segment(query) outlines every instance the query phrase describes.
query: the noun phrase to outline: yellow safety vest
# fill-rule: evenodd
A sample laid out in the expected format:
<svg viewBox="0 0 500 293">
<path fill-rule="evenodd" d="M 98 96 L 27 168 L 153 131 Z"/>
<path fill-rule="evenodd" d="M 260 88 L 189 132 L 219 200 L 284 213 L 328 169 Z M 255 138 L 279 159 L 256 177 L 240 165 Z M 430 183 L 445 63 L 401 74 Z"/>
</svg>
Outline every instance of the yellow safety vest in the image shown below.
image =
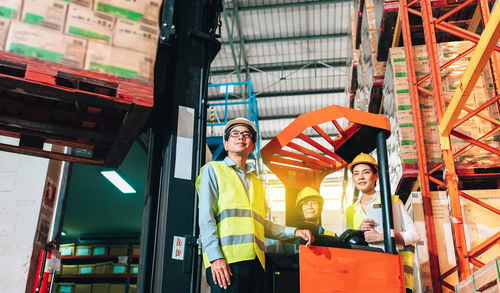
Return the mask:
<svg viewBox="0 0 500 293">
<path fill-rule="evenodd" d="M 411 245 L 404 246 L 403 250 L 397 252 L 402 258 L 403 262 L 404 276 L 406 288 L 413 289 L 413 265 L 415 248 L 413 244 Z M 354 229 L 358 229 L 363 219 L 362 211 L 358 203 L 354 203 L 346 209 L 345 213 L 347 224 L 350 228 Z M 397 195 L 392 195 L 391 200 L 393 204 L 402 203 Z M 376 204 L 380 204 L 381 202 L 380 196 L 379 196 Z"/>
<path fill-rule="evenodd" d="M 220 248 L 225 260 L 229 263 L 251 260 L 257 256 L 263 268 L 265 268 L 265 246 L 264 241 L 265 233 L 264 229 L 265 219 L 265 191 L 262 183 L 255 174 L 250 174 L 251 180 L 247 194 L 243 184 L 233 168 L 228 166 L 222 161 L 214 161 L 207 163 L 212 165 L 216 175 L 219 191 L 215 217 L 217 224 L 217 230 Z M 203 256 L 205 268 L 210 267 L 210 261 L 204 251 Z M 197 180 L 196 185 L 198 192 L 203 167 Z"/>
<path fill-rule="evenodd" d="M 323 235 L 336 236 L 336 233 L 333 232 L 325 229 L 323 229 L 322 234 Z"/>
</svg>

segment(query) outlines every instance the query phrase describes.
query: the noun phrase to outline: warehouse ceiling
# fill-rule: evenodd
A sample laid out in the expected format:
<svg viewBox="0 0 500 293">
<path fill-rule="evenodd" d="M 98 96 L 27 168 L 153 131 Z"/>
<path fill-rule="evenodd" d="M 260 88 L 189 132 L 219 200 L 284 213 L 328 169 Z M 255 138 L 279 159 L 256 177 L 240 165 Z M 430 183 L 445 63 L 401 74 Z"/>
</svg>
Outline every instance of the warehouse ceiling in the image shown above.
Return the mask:
<svg viewBox="0 0 500 293">
<path fill-rule="evenodd" d="M 263 146 L 275 136 L 295 118 L 301 114 L 332 105 L 348 106 L 348 99 L 345 90 L 347 67 L 352 58 L 352 46 L 350 12 L 351 1 L 341 0 L 319 1 L 275 0 L 225 0 L 221 33 L 222 48 L 211 65 L 210 84 L 230 83 L 250 80 L 258 102 L 259 124 Z M 247 105 L 237 105 L 229 107 L 228 118 L 247 117 Z M 218 88 L 211 87 L 208 92 L 209 104 L 223 101 L 225 94 Z M 240 87 L 236 87 L 229 95 L 230 102 L 247 100 L 248 94 Z M 215 117 L 224 120 L 224 107 L 214 107 Z M 336 129 L 331 125 L 326 130 L 332 137 L 337 134 Z M 222 129 L 216 128 L 212 134 L 221 135 Z M 208 135 L 213 132 L 209 128 Z"/>
</svg>

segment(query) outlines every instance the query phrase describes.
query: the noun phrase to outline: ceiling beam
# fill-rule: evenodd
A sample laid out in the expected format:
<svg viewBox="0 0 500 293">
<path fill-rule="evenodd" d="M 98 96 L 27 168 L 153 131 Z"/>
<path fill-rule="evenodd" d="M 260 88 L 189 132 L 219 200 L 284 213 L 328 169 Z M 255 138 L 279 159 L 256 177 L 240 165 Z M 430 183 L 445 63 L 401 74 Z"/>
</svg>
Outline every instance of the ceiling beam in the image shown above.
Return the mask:
<svg viewBox="0 0 500 293">
<path fill-rule="evenodd" d="M 303 69 L 305 65 L 307 67 L 314 65 L 320 65 L 323 67 L 347 67 L 348 58 L 331 58 L 333 59 L 317 60 L 307 60 L 292 62 L 275 63 L 253 64 L 248 67 L 250 71 L 264 72 L 265 73 L 270 72 L 292 70 L 296 70 Z M 238 73 L 238 68 L 240 72 L 245 70 L 242 68 L 223 67 L 225 68 L 211 68 L 210 75 L 226 75 L 234 73 Z"/>
<path fill-rule="evenodd" d="M 345 88 L 332 88 L 330 89 L 321 89 L 301 91 L 278 92 L 266 92 L 256 95 L 256 98 L 265 98 L 282 97 L 290 96 L 313 95 L 325 94 L 340 93 L 345 93 Z M 219 102 L 225 100 L 225 96 L 216 96 L 208 97 L 208 102 Z M 229 96 L 229 100 L 236 99 L 241 99 L 241 97 L 235 96 Z"/>
<path fill-rule="evenodd" d="M 238 81 L 241 82 L 240 68 L 237 57 L 236 56 L 234 45 L 232 38 L 232 31 L 230 28 L 226 10 L 223 10 L 223 16 L 226 29 L 230 46 L 234 64 L 234 70 L 232 70 L 233 73 L 235 70 L 238 78 Z"/>
<path fill-rule="evenodd" d="M 316 1 L 300 1 L 288 3 L 274 4 L 261 5 L 243 6 L 238 9 L 241 11 L 259 10 L 274 9 L 279 9 L 295 7 L 309 6 L 318 5 L 333 4 L 347 2 L 352 2 L 352 0 L 320 0 Z"/>
<path fill-rule="evenodd" d="M 250 80 L 250 74 L 248 70 L 248 60 L 245 45 L 245 41 L 243 37 L 243 32 L 240 19 L 238 7 L 237 0 L 233 0 L 232 2 L 233 6 L 233 16 L 235 21 L 236 21 L 239 39 L 240 53 L 241 56 L 243 57 L 244 65 L 246 73 L 246 80 Z"/>
<path fill-rule="evenodd" d="M 295 36 L 280 38 L 263 38 L 246 40 L 242 40 L 240 34 L 240 47 L 243 42 L 243 46 L 246 44 L 270 43 L 299 41 L 312 40 L 325 39 L 340 38 L 349 37 L 353 36 L 349 33 L 336 33 L 334 34 L 309 35 L 301 36 Z M 225 45 L 230 45 L 229 42 L 222 42 L 222 45 L 227 46 Z M 238 23 L 239 21 L 238 17 L 237 19 Z"/>
</svg>

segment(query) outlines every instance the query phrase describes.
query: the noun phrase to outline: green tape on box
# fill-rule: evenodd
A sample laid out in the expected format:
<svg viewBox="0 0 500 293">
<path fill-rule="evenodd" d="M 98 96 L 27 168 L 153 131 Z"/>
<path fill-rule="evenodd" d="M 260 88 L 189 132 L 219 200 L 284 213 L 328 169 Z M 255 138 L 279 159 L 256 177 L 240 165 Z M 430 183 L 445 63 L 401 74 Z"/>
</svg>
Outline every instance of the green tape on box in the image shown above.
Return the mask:
<svg viewBox="0 0 500 293">
<path fill-rule="evenodd" d="M 428 122 L 427 121 L 426 126 L 436 126 L 437 124 L 437 122 Z"/>
<path fill-rule="evenodd" d="M 91 31 L 75 27 L 70 26 L 68 32 L 75 35 L 91 39 L 102 40 L 108 42 L 110 41 L 110 37 L 107 35 L 101 34 Z"/>
<path fill-rule="evenodd" d="M 59 62 L 60 58 L 64 57 L 64 54 L 47 50 L 29 46 L 21 44 L 15 43 L 11 43 L 11 44 L 8 50 L 9 52 L 25 56 L 44 60 L 52 62 Z"/>
<path fill-rule="evenodd" d="M 99 11 L 107 13 L 121 17 L 129 19 L 129 20 L 138 21 L 144 16 L 142 13 L 137 12 L 122 8 L 107 4 L 102 3 L 98 3 L 97 7 L 97 11 Z"/>
<path fill-rule="evenodd" d="M 30 13 L 26 13 L 24 20 L 24 22 L 30 24 L 34 25 L 38 25 L 40 21 L 44 20 L 44 17 L 42 16 Z"/>
<path fill-rule="evenodd" d="M 393 62 L 405 62 L 406 60 L 406 58 L 395 58 L 394 57 Z"/>
<path fill-rule="evenodd" d="M 0 17 L 2 17 L 12 19 L 17 11 L 18 10 L 6 7 L 0 6 Z"/>
<path fill-rule="evenodd" d="M 412 123 L 402 123 L 404 124 L 399 124 L 400 129 L 401 128 L 408 127 L 412 127 L 415 125 Z"/>
<path fill-rule="evenodd" d="M 410 92 L 409 89 L 400 89 L 402 90 L 398 90 L 395 92 L 399 94 L 402 93 L 409 93 Z"/>
<path fill-rule="evenodd" d="M 101 64 L 94 62 L 90 62 L 90 67 L 89 65 L 91 71 L 103 72 L 114 75 L 122 77 L 131 79 L 135 78 L 138 74 L 138 72 L 133 70 L 118 67 L 110 65 Z"/>
<path fill-rule="evenodd" d="M 437 163 L 441 162 L 441 158 L 431 158 L 430 161 L 431 162 Z"/>
<path fill-rule="evenodd" d="M 403 159 L 403 163 L 417 163 L 418 161 L 418 159 Z"/>
<path fill-rule="evenodd" d="M 411 110 L 411 105 L 400 105 L 399 107 L 398 105 L 398 110 L 402 111 L 403 110 Z"/>
<path fill-rule="evenodd" d="M 413 145 L 415 144 L 414 140 L 402 140 L 401 143 L 401 145 Z"/>
<path fill-rule="evenodd" d="M 420 56 L 416 59 L 419 60 L 428 60 L 428 57 L 426 56 Z"/>
<path fill-rule="evenodd" d="M 407 77 L 407 76 L 406 72 L 397 72 L 396 74 L 395 72 L 395 77 Z"/>
</svg>

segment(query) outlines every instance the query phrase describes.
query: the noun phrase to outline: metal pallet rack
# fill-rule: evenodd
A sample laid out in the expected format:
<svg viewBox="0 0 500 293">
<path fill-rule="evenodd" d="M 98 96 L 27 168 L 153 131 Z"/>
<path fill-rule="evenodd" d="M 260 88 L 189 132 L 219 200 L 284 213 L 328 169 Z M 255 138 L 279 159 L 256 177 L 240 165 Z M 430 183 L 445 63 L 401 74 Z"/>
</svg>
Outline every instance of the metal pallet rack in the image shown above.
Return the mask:
<svg viewBox="0 0 500 293">
<path fill-rule="evenodd" d="M 495 51 L 500 51 L 496 44 L 500 35 L 500 8 L 496 7 L 490 17 L 490 4 L 485 0 L 468 0 L 462 3 L 448 5 L 442 1 L 418 0 L 399 0 L 401 23 L 409 75 L 410 92 L 415 125 L 420 184 L 423 199 L 425 215 L 432 215 L 430 185 L 434 184 L 447 191 L 452 219 L 452 228 L 457 262 L 457 266 L 445 272 L 440 272 L 433 217 L 426 216 L 427 237 L 429 242 L 430 263 L 434 292 L 442 292 L 442 286 L 454 290 L 453 284 L 446 283 L 443 279 L 457 271 L 461 281 L 471 274 L 470 264 L 480 267 L 484 265 L 477 257 L 500 241 L 500 232 L 498 232 L 479 245 L 467 251 L 462 212 L 460 206 L 460 197 L 464 198 L 500 215 L 500 210 L 459 190 L 459 184 L 454 159 L 472 147 L 480 147 L 494 154 L 500 155 L 500 151 L 482 142 L 486 138 L 490 137 L 500 129 L 500 122 L 493 119 L 487 120 L 496 126 L 493 130 L 482 134 L 477 140 L 458 132 L 455 128 L 472 117 L 476 116 L 485 119 L 480 113 L 485 108 L 499 101 L 500 79 L 499 61 Z M 423 138 L 421 115 L 419 104 L 419 92 L 433 96 L 436 106 L 439 128 L 443 163 L 428 168 Z M 415 73 L 412 44 L 412 30 L 409 18 L 420 17 L 431 69 L 429 75 L 417 80 Z M 495 95 L 487 103 L 476 109 L 465 107 L 465 103 L 489 58 L 495 84 Z M 472 58 L 452 99 L 448 100 L 444 98 L 440 71 L 472 51 Z M 476 43 L 472 48 L 451 61 L 440 65 L 436 41 L 438 32 Z M 454 15 L 465 9 L 470 9 L 471 5 L 476 5 L 484 28 L 481 36 L 475 33 L 477 26 L 467 30 L 447 21 Z M 470 144 L 454 154 L 450 142 L 450 134 L 466 141 Z M 437 5 L 450 9 L 438 17 L 433 15 L 433 8 Z M 432 82 L 432 92 L 419 85 L 430 78 Z M 436 171 L 443 169 L 443 178 L 436 177 Z M 468 114 L 460 119 L 457 118 L 464 109 Z M 469 174 L 474 177 L 482 174 Z M 498 173 L 489 175 L 498 177 Z M 445 103 L 449 103 L 448 109 Z"/>
</svg>

